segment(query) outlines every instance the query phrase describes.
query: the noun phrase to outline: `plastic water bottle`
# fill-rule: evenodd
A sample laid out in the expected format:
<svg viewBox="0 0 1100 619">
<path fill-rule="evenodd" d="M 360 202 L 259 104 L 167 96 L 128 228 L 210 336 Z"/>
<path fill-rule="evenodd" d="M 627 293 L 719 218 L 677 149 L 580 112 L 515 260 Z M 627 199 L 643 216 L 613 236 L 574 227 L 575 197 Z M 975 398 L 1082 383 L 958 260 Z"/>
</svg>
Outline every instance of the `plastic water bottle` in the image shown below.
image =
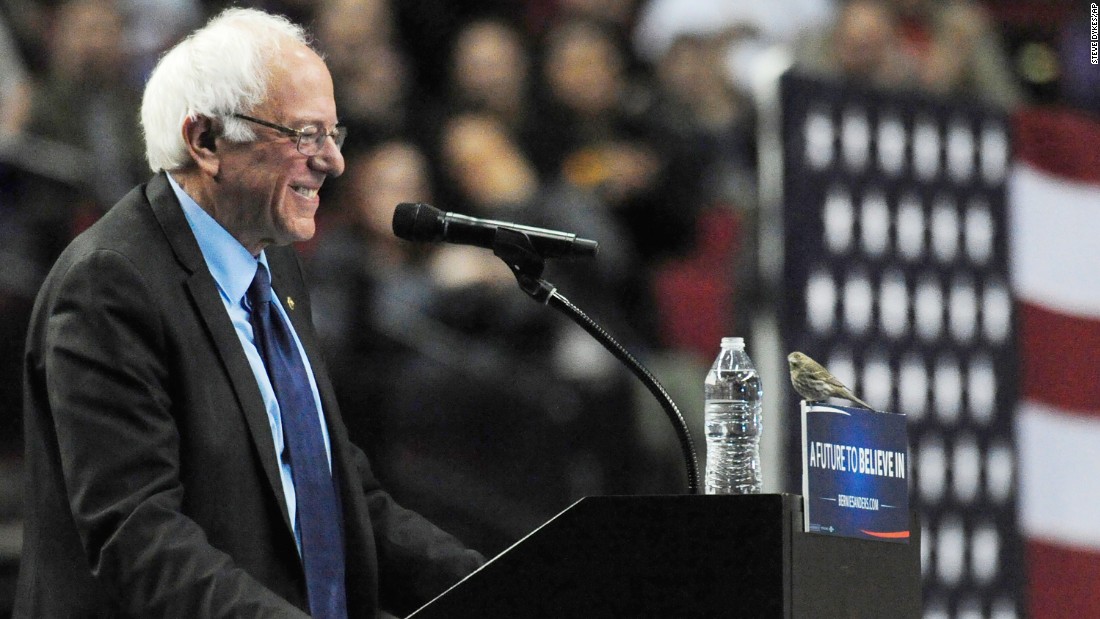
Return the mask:
<svg viewBox="0 0 1100 619">
<path fill-rule="evenodd" d="M 721 342 L 721 350 L 705 380 L 705 433 L 707 443 L 705 477 L 705 494 L 755 494 L 761 491 L 759 444 L 761 429 L 761 406 L 763 392 L 758 374 L 745 349 L 743 337 L 724 337 Z"/>
</svg>

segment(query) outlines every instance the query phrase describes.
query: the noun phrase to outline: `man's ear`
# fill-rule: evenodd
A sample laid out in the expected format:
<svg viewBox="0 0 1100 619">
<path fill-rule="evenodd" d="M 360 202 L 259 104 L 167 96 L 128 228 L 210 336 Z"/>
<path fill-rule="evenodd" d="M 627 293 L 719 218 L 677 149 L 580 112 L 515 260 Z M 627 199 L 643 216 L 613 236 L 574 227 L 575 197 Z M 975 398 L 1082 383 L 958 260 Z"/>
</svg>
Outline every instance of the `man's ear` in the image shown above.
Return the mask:
<svg viewBox="0 0 1100 619">
<path fill-rule="evenodd" d="M 182 132 L 191 157 L 202 171 L 211 176 L 217 176 L 220 166 L 220 159 L 217 153 L 216 139 L 220 131 L 219 123 L 212 119 L 204 116 L 186 117 L 183 125 Z"/>
</svg>

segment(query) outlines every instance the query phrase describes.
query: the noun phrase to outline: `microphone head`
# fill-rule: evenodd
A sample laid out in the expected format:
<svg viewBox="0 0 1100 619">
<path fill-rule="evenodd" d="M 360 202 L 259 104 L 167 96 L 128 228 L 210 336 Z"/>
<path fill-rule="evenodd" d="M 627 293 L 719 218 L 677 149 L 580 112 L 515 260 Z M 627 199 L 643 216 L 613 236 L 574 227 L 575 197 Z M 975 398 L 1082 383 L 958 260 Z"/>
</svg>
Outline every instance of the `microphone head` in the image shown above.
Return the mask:
<svg viewBox="0 0 1100 619">
<path fill-rule="evenodd" d="M 597 256 L 599 250 L 599 246 L 597 241 L 577 237 L 573 243 L 572 254 L 573 257 L 593 257 Z"/>
<path fill-rule="evenodd" d="M 437 242 L 443 240 L 445 229 L 444 212 L 426 203 L 400 203 L 395 209 L 392 224 L 393 231 L 396 236 L 406 240 L 420 242 Z"/>
</svg>

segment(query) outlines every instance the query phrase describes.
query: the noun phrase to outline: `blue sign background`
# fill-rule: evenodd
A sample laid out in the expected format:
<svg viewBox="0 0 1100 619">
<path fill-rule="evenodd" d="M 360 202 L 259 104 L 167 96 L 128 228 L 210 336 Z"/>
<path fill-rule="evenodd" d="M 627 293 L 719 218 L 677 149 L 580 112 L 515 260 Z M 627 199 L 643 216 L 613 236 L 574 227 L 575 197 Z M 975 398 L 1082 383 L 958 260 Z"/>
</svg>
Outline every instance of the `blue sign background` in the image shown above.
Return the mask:
<svg viewBox="0 0 1100 619">
<path fill-rule="evenodd" d="M 803 437 L 803 488 L 805 529 L 811 532 L 908 544 L 909 534 L 908 468 L 909 458 L 905 415 L 877 412 L 860 408 L 802 403 Z"/>
</svg>

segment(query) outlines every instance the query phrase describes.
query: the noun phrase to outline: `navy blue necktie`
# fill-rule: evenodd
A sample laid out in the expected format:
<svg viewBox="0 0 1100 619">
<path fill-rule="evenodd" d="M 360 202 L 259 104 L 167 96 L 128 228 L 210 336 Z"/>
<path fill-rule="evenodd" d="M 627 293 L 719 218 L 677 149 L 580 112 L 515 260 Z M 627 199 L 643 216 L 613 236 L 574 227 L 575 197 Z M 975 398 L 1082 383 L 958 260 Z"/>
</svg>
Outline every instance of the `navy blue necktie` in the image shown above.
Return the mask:
<svg viewBox="0 0 1100 619">
<path fill-rule="evenodd" d="M 251 306 L 250 318 L 257 347 L 263 359 L 280 407 L 286 448 L 293 476 L 297 507 L 297 522 L 301 538 L 301 553 L 307 583 L 310 611 L 314 618 L 346 619 L 345 568 L 341 508 L 334 476 L 330 471 L 317 409 L 304 364 L 289 327 L 271 302 L 270 278 L 265 266 L 259 262 L 255 277 L 247 293 Z"/>
</svg>

